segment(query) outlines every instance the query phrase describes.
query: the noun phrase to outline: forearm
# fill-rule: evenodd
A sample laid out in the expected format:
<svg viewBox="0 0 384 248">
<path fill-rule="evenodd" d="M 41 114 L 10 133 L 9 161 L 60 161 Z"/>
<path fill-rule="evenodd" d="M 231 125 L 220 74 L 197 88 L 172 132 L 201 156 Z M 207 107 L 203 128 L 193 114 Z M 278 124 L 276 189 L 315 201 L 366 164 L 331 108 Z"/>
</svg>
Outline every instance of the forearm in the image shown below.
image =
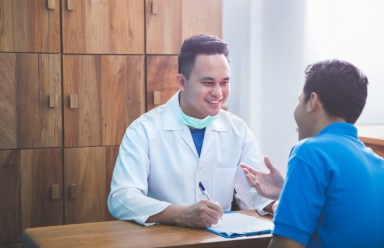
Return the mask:
<svg viewBox="0 0 384 248">
<path fill-rule="evenodd" d="M 149 217 L 146 222 L 149 223 L 158 223 L 174 225 L 185 225 L 183 218 L 183 211 L 185 207 L 172 204 L 171 204 L 162 211 L 156 214 Z"/>
<path fill-rule="evenodd" d="M 291 239 L 286 238 L 281 236 L 273 236 L 273 237 L 270 243 L 269 244 L 268 248 L 304 248 L 305 246 Z"/>
<path fill-rule="evenodd" d="M 145 225 L 147 221 L 148 217 L 163 211 L 163 210 L 169 206 L 169 203 L 145 196 L 139 190 L 131 188 L 132 189 L 126 189 L 112 190 L 109 196 L 108 201 L 108 207 L 112 215 L 116 218 L 123 220 L 132 220 L 140 224 Z"/>
</svg>

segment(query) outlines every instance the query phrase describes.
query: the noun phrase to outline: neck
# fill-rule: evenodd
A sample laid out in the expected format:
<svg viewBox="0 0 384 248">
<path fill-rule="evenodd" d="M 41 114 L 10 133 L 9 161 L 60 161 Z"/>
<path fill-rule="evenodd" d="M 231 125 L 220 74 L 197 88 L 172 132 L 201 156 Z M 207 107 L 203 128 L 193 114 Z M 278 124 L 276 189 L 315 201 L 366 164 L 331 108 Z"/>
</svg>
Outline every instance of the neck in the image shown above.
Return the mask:
<svg viewBox="0 0 384 248">
<path fill-rule="evenodd" d="M 338 117 L 332 117 L 328 116 L 325 118 L 323 118 L 319 120 L 319 121 L 315 123 L 313 131 L 314 132 L 312 136 L 314 136 L 316 135 L 327 126 L 333 123 L 342 122 L 346 122 L 345 119 Z"/>
</svg>

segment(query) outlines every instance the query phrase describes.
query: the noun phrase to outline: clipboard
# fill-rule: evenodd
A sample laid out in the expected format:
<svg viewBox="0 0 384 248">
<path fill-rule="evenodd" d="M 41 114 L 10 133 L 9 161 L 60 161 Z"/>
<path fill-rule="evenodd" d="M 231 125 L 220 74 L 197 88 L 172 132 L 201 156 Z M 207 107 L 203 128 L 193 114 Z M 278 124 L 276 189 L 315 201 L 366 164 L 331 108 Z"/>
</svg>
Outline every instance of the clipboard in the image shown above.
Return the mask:
<svg viewBox="0 0 384 248">
<path fill-rule="evenodd" d="M 231 212 L 225 212 L 222 218 L 218 223 L 209 228 L 206 228 L 205 230 L 225 238 L 234 238 L 238 237 L 258 235 L 267 234 L 271 233 L 275 225 L 272 222 L 264 220 L 251 216 L 243 214 L 236 212 Z"/>
</svg>

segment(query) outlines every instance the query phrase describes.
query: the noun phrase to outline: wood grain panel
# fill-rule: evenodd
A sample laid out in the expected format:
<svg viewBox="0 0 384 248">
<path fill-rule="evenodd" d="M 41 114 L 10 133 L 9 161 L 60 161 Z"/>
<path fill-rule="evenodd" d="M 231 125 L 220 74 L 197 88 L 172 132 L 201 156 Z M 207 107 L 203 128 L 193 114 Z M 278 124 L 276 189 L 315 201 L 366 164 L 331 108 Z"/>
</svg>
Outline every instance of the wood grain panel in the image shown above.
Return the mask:
<svg viewBox="0 0 384 248">
<path fill-rule="evenodd" d="M 21 233 L 22 229 L 21 224 L 21 213 L 20 190 L 21 188 L 20 183 L 20 152 L 16 150 L 4 150 L 0 152 L 0 180 L 1 184 L 0 191 L 0 229 L 1 227 L 0 236 L 0 243 L 9 242 L 16 242 L 21 240 Z"/>
<path fill-rule="evenodd" d="M 181 0 L 146 0 L 146 53 L 151 54 L 178 54 L 182 41 L 182 4 Z M 152 11 L 152 5 L 155 5 L 157 10 L 155 14 Z"/>
<path fill-rule="evenodd" d="M 16 57 L 16 79 L 18 87 L 18 148 L 25 148 L 52 147 L 58 147 L 62 145 L 62 111 L 61 104 L 55 108 L 50 108 L 49 99 L 50 95 L 56 95 L 59 103 L 61 100 L 61 62 L 60 55 L 54 54 L 18 54 Z"/>
<path fill-rule="evenodd" d="M 26 247 L 33 247 L 36 243 L 43 247 L 50 247 L 61 248 L 82 246 L 95 248 L 106 247 L 116 248 L 121 247 L 126 247 L 143 248 L 152 247 L 217 248 L 244 248 L 255 247 L 260 248 L 267 247 L 273 234 L 256 235 L 234 238 L 225 238 L 202 229 L 160 224 L 145 227 L 133 222 L 125 221 L 104 221 L 106 222 L 75 224 L 77 225 L 66 225 L 51 227 L 44 227 L 28 229 L 23 233 L 23 245 Z M 260 217 L 254 210 L 242 210 L 241 213 L 254 216 L 271 222 L 271 218 Z"/>
<path fill-rule="evenodd" d="M 45 52 L 60 53 L 60 9 L 58 8 L 48 10 L 47 5 L 47 1 L 23 0 L 0 0 L 0 51 L 15 52 Z M 59 6 L 59 0 L 54 0 L 56 6 Z"/>
<path fill-rule="evenodd" d="M 151 54 L 178 54 L 181 46 L 184 39 L 196 34 L 208 34 L 220 37 L 222 37 L 222 1 L 220 0 L 161 0 L 146 0 L 146 53 Z M 153 13 L 152 6 L 156 6 L 156 13 Z"/>
<path fill-rule="evenodd" d="M 116 161 L 119 151 L 120 146 L 107 146 L 106 148 L 105 146 L 106 152 L 106 185 L 105 191 L 106 195 L 106 199 L 108 199 L 108 197 L 110 190 L 112 178 L 112 176 Z M 105 213 L 106 219 L 104 219 L 108 221 L 111 220 L 115 220 L 115 219 L 109 212 L 108 208 L 105 208 Z"/>
<path fill-rule="evenodd" d="M 101 68 L 101 57 L 99 56 L 88 55 L 84 56 L 72 55 L 65 55 L 63 58 L 63 88 L 65 100 L 64 103 L 64 143 L 65 147 L 98 146 L 102 145 L 102 136 L 101 101 L 100 88 L 101 84 L 100 80 Z M 78 94 L 78 108 L 73 109 L 69 107 L 69 96 L 72 94 Z"/>
<path fill-rule="evenodd" d="M 110 182 L 107 178 L 110 173 L 106 170 L 112 165 L 107 162 L 106 147 L 88 147 L 86 148 L 64 148 L 65 193 L 66 197 L 65 215 L 66 217 L 65 224 L 101 221 L 112 218 L 106 214 L 108 214 L 107 206 L 106 204 L 109 191 L 106 190 Z M 74 200 L 70 196 L 70 185 L 76 185 L 78 192 L 77 196 Z M 109 159 L 116 154 L 113 151 L 107 155 Z"/>
<path fill-rule="evenodd" d="M 103 56 L 101 62 L 101 84 L 102 106 L 102 119 L 103 123 L 102 127 L 103 145 L 119 145 L 127 127 L 130 123 L 144 113 L 145 109 L 145 90 L 144 79 L 145 75 L 144 66 L 144 56 Z"/>
<path fill-rule="evenodd" d="M 366 137 L 359 137 L 365 144 L 366 146 L 371 148 L 375 153 L 384 158 L 384 140 L 382 139 Z"/>
<path fill-rule="evenodd" d="M 133 120 L 137 118 L 143 113 L 145 108 L 144 77 L 144 56 L 125 56 L 91 55 L 84 56 L 72 55 L 66 55 L 64 58 L 64 93 L 66 100 L 64 111 L 65 139 L 65 147 L 72 147 L 94 146 L 109 145 L 119 145 L 121 141 L 126 128 Z M 70 94 L 79 94 L 79 107 L 75 109 L 69 107 L 67 102 Z"/>
<path fill-rule="evenodd" d="M 154 105 L 153 92 L 155 91 L 159 91 L 160 99 L 160 104 L 162 104 L 169 100 L 179 89 L 178 85 L 176 81 L 177 70 L 177 56 L 148 56 L 147 59 L 147 110 L 150 110 L 159 105 Z"/>
<path fill-rule="evenodd" d="M 53 225 L 58 225 L 63 224 L 63 197 L 62 188 L 63 184 L 62 177 L 62 148 L 51 148 L 49 149 L 39 149 L 21 150 L 21 195 L 22 217 L 22 228 L 24 229 L 30 227 Z M 52 199 L 51 185 L 59 185 L 61 192 L 58 199 Z"/>
<path fill-rule="evenodd" d="M 15 54 L 0 54 L 0 111 L 1 115 L 0 126 L 0 149 L 11 149 L 17 147 L 17 87 L 15 75 L 15 68 L 16 58 Z"/>
<path fill-rule="evenodd" d="M 62 1 L 63 45 L 63 49 L 64 53 L 119 54 L 144 54 L 144 5 L 142 0 L 116 0 L 112 1 L 106 0 L 90 0 L 88 1 L 74 1 L 74 9 L 69 11 L 67 8 L 67 1 Z"/>
<path fill-rule="evenodd" d="M 182 23 L 183 27 L 182 32 L 182 38 L 183 40 L 193 35 L 200 34 L 207 34 L 219 37 L 222 37 L 222 0 L 192 0 L 194 1 L 187 0 L 183 0 L 182 13 Z"/>
</svg>

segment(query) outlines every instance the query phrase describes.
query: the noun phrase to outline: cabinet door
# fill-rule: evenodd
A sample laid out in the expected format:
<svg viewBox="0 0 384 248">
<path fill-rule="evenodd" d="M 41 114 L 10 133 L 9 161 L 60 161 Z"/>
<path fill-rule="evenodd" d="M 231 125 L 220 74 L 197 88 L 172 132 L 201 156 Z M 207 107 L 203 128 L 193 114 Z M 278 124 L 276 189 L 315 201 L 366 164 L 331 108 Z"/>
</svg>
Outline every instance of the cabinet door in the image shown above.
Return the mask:
<svg viewBox="0 0 384 248">
<path fill-rule="evenodd" d="M 179 87 L 176 81 L 176 77 L 178 69 L 177 64 L 177 56 L 148 56 L 147 59 L 147 110 L 150 110 L 164 103 L 170 99 L 179 89 Z"/>
<path fill-rule="evenodd" d="M 90 0 L 86 1 L 80 0 L 62 0 L 63 53 L 120 54 L 144 54 L 144 5 L 143 0 Z"/>
<path fill-rule="evenodd" d="M 20 183 L 20 152 L 15 150 L 4 150 L 0 152 L 0 225 L 1 230 L 0 233 L 0 243 L 12 242 L 16 242 L 20 240 L 22 231 L 21 222 L 21 206 L 20 191 L 21 187 Z"/>
<path fill-rule="evenodd" d="M 177 54 L 184 39 L 196 34 L 208 34 L 221 37 L 222 33 L 222 5 L 221 0 L 162 0 L 146 0 L 146 53 L 151 54 Z"/>
<path fill-rule="evenodd" d="M 61 97 L 62 93 L 61 86 L 61 59 L 59 54 L 19 54 L 5 53 L 0 55 L 0 78 L 1 82 L 0 91 L 0 110 L 2 111 L 4 120 L 0 122 L 0 149 L 23 148 L 56 147 L 62 146 L 62 112 Z"/>
<path fill-rule="evenodd" d="M 63 224 L 63 198 L 63 181 L 62 148 L 49 148 L 47 149 L 37 149 L 21 150 L 21 206 L 22 226 L 23 230 L 26 228 L 31 227 L 55 225 L 59 225 Z"/>
<path fill-rule="evenodd" d="M 0 149 L 8 149 L 17 148 L 17 89 L 15 68 L 16 56 L 13 54 L 0 54 L 0 111 L 1 115 L 0 126 Z"/>
<path fill-rule="evenodd" d="M 51 148 L 49 149 L 17 150 L 6 150 L 0 151 L 0 220 L 1 226 L 0 239 L 0 243 L 20 242 L 22 232 L 25 228 L 50 225 L 58 225 L 63 224 L 62 170 L 62 150 L 58 148 Z"/>
<path fill-rule="evenodd" d="M 66 199 L 65 210 L 65 224 L 102 221 L 113 219 L 107 208 L 107 199 L 110 189 L 111 177 L 115 162 L 117 157 L 119 146 L 110 146 L 106 147 L 69 148 L 64 148 L 64 166 Z"/>
<path fill-rule="evenodd" d="M 64 94 L 65 98 L 64 117 L 64 141 L 65 147 L 99 146 L 106 145 L 119 145 L 121 141 L 126 128 L 132 121 L 141 115 L 145 110 L 144 75 L 144 56 L 128 56 L 86 55 L 82 56 L 76 55 L 65 55 L 63 60 L 64 66 Z"/>
<path fill-rule="evenodd" d="M 41 0 L 37 1 L 33 0 L 0 0 L 0 51 L 13 52 L 35 52 L 60 53 L 60 9 L 59 0 Z"/>
</svg>

